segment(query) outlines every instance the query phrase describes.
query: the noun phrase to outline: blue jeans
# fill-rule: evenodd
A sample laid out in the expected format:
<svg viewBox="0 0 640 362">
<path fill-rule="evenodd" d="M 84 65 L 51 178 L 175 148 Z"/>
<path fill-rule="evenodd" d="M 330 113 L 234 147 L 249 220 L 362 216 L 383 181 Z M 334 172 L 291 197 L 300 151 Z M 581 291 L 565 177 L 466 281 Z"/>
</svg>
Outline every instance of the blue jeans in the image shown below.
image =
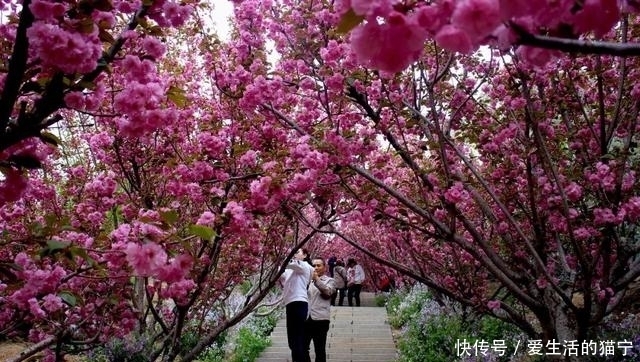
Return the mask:
<svg viewBox="0 0 640 362">
<path fill-rule="evenodd" d="M 286 305 L 286 324 L 288 345 L 291 351 L 292 362 L 310 362 L 310 358 L 307 343 L 307 338 L 305 332 L 305 323 L 308 313 L 308 302 L 296 301 Z"/>
</svg>

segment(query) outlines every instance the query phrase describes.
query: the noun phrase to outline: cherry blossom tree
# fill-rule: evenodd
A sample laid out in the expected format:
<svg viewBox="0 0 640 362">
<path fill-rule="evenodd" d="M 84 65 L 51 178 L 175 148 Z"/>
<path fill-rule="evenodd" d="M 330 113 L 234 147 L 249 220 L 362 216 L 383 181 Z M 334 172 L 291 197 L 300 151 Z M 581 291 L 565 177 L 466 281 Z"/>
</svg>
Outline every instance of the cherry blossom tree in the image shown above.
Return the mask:
<svg viewBox="0 0 640 362">
<path fill-rule="evenodd" d="M 636 144 L 637 116 L 635 60 L 610 56 L 559 56 L 552 61 L 533 64 L 518 51 L 495 51 L 488 54 L 459 55 L 431 41 L 407 71 L 396 74 L 359 68 L 362 59 L 352 34 L 350 43 L 335 30 L 344 15 L 323 7 L 321 2 L 297 3 L 296 8 L 285 2 L 254 3 L 266 18 L 266 32 L 255 34 L 272 39 L 277 58 L 271 71 L 249 74 L 253 79 L 238 96 L 238 107 L 256 122 L 276 117 L 284 129 L 293 130 L 308 144 L 308 153 L 319 152 L 330 160 L 323 173 L 335 176 L 344 192 L 328 200 L 337 213 L 332 218 L 333 231 L 375 260 L 423 282 L 443 298 L 452 298 L 480 313 L 491 314 L 512 323 L 535 339 L 584 341 L 594 337 L 604 317 L 624 309 L 630 285 L 639 275 L 637 230 Z M 619 28 L 602 30 L 599 35 L 609 43 L 634 43 L 635 17 L 621 19 Z"/>
<path fill-rule="evenodd" d="M 441 298 L 451 298 L 479 313 L 490 314 L 514 324 L 537 340 L 589 340 L 605 317 L 624 309 L 630 284 L 640 276 L 636 227 L 640 211 L 637 183 L 637 60 L 615 55 L 634 55 L 637 24 L 633 2 L 600 1 L 512 2 L 481 0 L 425 2 L 366 1 L 235 1 L 233 31 L 228 42 L 214 36 L 205 19 L 212 10 L 205 3 L 141 2 L 56 3 L 42 0 L 3 4 L 7 22 L 3 23 L 0 113 L 0 223 L 0 297 L 2 334 L 27 335 L 34 344 L 17 361 L 46 348 L 48 360 L 58 359 L 72 346 L 92 346 L 135 329 L 153 334 L 149 355 L 167 360 L 192 360 L 221 333 L 254 310 L 268 295 L 294 249 L 308 243 L 320 252 L 335 235 L 372 260 L 429 286 Z M 188 352 L 179 343 L 180 334 L 193 327 L 203 338 Z M 252 288 L 241 303 L 231 302 L 234 290 L 250 279 Z M 598 53 L 590 56 L 568 56 L 560 50 Z M 484 55 L 474 51 L 485 43 L 495 48 Z M 203 321 L 194 327 L 187 320 Z"/>
<path fill-rule="evenodd" d="M 59 3 L 39 0 L 16 1 L 3 2 L 2 43 L 3 70 L 1 74 L 2 96 L 0 105 L 0 160 L 5 180 L 0 186 L 0 204 L 18 199 L 27 186 L 25 170 L 37 169 L 43 161 L 43 153 L 37 151 L 41 142 L 55 145 L 59 141 L 45 130 L 63 119 L 59 111 L 68 107 L 90 112 L 96 110 L 111 91 L 119 91 L 116 100 L 121 132 L 131 135 L 156 128 L 162 122 L 171 120 L 171 112 L 162 111 L 163 98 L 170 83 L 155 72 L 153 60 L 162 56 L 165 49 L 158 38 L 165 30 L 182 25 L 193 9 L 193 4 L 180 4 L 169 1 L 147 2 L 105 1 L 76 3 L 72 2 Z M 130 78 L 121 91 L 109 88 L 103 77 L 106 72 L 126 71 L 130 67 Z M 134 97 L 145 95 L 146 102 L 133 102 Z"/>
<path fill-rule="evenodd" d="M 165 5 L 173 18 L 183 16 L 181 8 L 167 4 L 144 5 L 117 41 L 100 32 L 110 49 L 103 59 L 92 61 L 99 68 L 65 69 L 56 58 L 27 72 L 36 78 L 23 81 L 14 99 L 24 105 L 21 112 L 10 113 L 3 140 L 6 180 L 2 210 L 2 276 L 2 335 L 28 338 L 34 344 L 13 360 L 21 361 L 46 348 L 46 360 L 58 360 L 67 352 L 91 348 L 135 330 L 149 336 L 148 355 L 167 361 L 192 360 L 226 330 L 253 311 L 269 295 L 293 252 L 315 236 L 324 223 L 305 195 L 311 182 L 297 171 L 303 161 L 301 152 L 285 160 L 288 145 L 295 150 L 298 135 L 275 134 L 271 143 L 264 140 L 263 125 L 247 123 L 231 104 L 221 101 L 212 84 L 205 79 L 209 39 L 190 39 L 201 18 L 197 15 L 182 32 L 161 31 L 170 22 L 152 9 Z M 41 2 L 42 13 L 63 24 L 77 24 L 75 10 L 58 9 L 60 4 Z M 263 45 L 251 43 L 252 52 L 244 52 L 245 41 L 239 37 L 228 46 L 231 63 L 259 53 Z M 200 336 L 197 346 L 187 351 L 180 343 L 180 336 L 188 331 Z M 241 285 L 251 285 L 241 301 L 233 301 Z M 28 45 L 16 41 L 11 59 Z M 49 73 L 59 78 L 57 86 L 49 85 Z M 23 169 L 32 169 L 27 187 Z M 153 36 L 172 36 L 163 44 Z M 31 14 L 24 10 L 20 13 L 25 22 Z M 97 26 L 86 18 L 88 31 Z M 196 52 L 203 55 L 197 59 L 189 56 Z M 87 16 L 97 16 L 89 7 Z M 10 178 L 17 174 L 20 185 Z M 23 31 L 34 28 L 25 23 Z M 212 11 L 204 6 L 197 11 Z M 140 33 L 133 31 L 142 23 Z M 8 78 L 16 68 L 10 67 Z"/>
</svg>

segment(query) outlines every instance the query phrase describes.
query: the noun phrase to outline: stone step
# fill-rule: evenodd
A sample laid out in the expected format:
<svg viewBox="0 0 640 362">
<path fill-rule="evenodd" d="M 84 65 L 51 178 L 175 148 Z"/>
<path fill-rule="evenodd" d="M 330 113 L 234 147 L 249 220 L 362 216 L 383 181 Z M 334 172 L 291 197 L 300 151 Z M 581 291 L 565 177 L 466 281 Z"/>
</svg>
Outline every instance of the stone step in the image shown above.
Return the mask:
<svg viewBox="0 0 640 362">
<path fill-rule="evenodd" d="M 372 293 L 362 293 L 362 307 L 332 307 L 330 328 L 327 340 L 327 362 L 388 362 L 395 361 L 398 356 L 385 309 L 381 307 L 374 307 Z M 271 346 L 266 349 L 257 360 L 257 362 L 290 362 L 290 352 L 287 342 L 285 320 L 281 319 L 271 335 Z M 314 361 L 315 356 L 313 344 L 310 348 L 311 361 Z"/>
</svg>

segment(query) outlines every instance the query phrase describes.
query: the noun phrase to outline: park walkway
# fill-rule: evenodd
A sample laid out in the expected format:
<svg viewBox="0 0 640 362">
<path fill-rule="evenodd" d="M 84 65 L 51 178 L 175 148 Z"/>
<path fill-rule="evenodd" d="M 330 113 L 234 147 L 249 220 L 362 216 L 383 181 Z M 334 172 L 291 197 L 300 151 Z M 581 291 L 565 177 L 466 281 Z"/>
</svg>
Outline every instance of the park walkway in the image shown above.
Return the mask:
<svg viewBox="0 0 640 362">
<path fill-rule="evenodd" d="M 385 308 L 375 306 L 373 293 L 363 293 L 361 295 L 361 307 L 332 307 L 330 328 L 327 343 L 327 362 L 390 362 L 397 360 L 397 354 Z M 285 321 L 281 318 L 271 335 L 272 344 L 261 355 L 256 362 L 290 362 L 290 351 L 287 344 Z M 315 354 L 311 344 L 311 360 L 314 361 Z"/>
</svg>

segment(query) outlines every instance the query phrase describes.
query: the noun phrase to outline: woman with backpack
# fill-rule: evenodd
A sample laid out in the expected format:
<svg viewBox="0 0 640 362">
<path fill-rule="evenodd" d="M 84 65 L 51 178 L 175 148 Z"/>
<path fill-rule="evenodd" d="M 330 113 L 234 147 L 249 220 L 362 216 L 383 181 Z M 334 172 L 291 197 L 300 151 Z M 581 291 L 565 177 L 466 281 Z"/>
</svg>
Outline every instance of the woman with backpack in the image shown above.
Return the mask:
<svg viewBox="0 0 640 362">
<path fill-rule="evenodd" d="M 337 293 L 334 293 L 331 298 L 331 305 L 335 306 L 336 297 L 339 295 L 338 306 L 343 306 L 343 302 L 347 291 L 347 273 L 344 264 L 343 260 L 337 260 L 334 269 L 333 277 L 337 291 Z"/>
</svg>

